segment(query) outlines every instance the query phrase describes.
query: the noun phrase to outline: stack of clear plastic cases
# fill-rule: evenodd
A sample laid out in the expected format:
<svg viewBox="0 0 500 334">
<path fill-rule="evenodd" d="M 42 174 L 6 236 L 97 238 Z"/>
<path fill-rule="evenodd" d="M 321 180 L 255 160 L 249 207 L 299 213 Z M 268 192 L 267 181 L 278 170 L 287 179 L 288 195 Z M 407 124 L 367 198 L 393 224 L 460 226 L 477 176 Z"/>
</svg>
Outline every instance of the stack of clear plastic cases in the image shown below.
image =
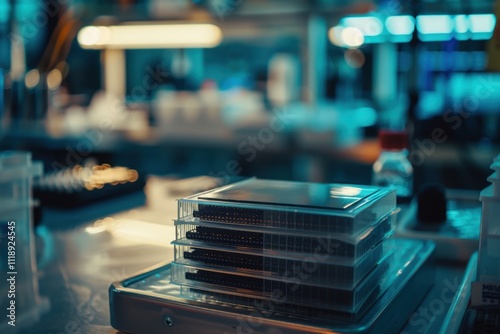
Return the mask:
<svg viewBox="0 0 500 334">
<path fill-rule="evenodd" d="M 334 184 L 318 184 L 251 179 L 179 200 L 176 227 L 176 238 L 173 242 L 176 257 L 172 265 L 172 283 L 179 285 L 186 294 L 220 294 L 241 298 L 271 300 L 281 296 L 286 312 L 294 313 L 297 307 L 308 307 L 350 313 L 357 312 L 370 297 L 381 292 L 380 281 L 389 268 L 394 249 L 387 240 L 393 230 L 396 218 L 396 191 L 390 188 Z"/>
</svg>

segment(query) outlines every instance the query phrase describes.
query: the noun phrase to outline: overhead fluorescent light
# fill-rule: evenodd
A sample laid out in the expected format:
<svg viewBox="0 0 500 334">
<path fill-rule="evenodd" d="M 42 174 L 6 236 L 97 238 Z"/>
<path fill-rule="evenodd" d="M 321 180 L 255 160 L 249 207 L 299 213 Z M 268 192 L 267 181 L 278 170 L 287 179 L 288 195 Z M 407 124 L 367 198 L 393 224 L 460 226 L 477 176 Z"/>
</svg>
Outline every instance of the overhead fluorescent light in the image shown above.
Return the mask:
<svg viewBox="0 0 500 334">
<path fill-rule="evenodd" d="M 469 17 L 470 25 L 470 29 L 472 33 L 492 33 L 495 27 L 496 20 L 494 15 L 492 14 L 470 14 Z"/>
<path fill-rule="evenodd" d="M 459 40 L 465 40 L 469 38 L 470 37 L 469 24 L 469 19 L 467 15 L 456 15 L 453 20 L 454 20 L 455 34 L 455 38 Z"/>
<path fill-rule="evenodd" d="M 340 24 L 345 27 L 350 27 L 358 29 L 365 37 L 372 37 L 378 36 L 382 34 L 384 29 L 382 22 L 378 18 L 374 16 L 366 16 L 364 17 L 346 17 L 341 20 Z"/>
<path fill-rule="evenodd" d="M 387 17 L 383 24 L 377 16 L 350 16 L 341 19 L 338 26 L 332 28 L 329 32 L 330 41 L 334 44 L 340 46 L 354 48 L 362 44 L 380 43 L 386 41 L 397 43 L 408 42 L 412 39 L 415 28 L 417 29 L 419 39 L 424 42 L 447 41 L 453 38 L 460 40 L 486 40 L 491 38 L 496 25 L 496 17 L 492 14 L 472 14 L 468 15 L 460 14 L 458 15 L 419 15 L 415 18 L 409 15 L 399 15 Z"/>
<path fill-rule="evenodd" d="M 358 47 L 363 44 L 370 43 L 376 43 L 383 42 L 384 38 L 383 39 L 384 26 L 380 19 L 375 16 L 349 16 L 341 19 L 338 26 L 341 27 L 344 37 L 342 42 L 343 46 L 354 48 Z M 336 44 L 333 40 L 332 43 Z"/>
<path fill-rule="evenodd" d="M 417 26 L 417 30 L 422 34 L 451 34 L 453 30 L 453 22 L 451 16 L 447 15 L 418 15 L 416 18 Z"/>
<path fill-rule="evenodd" d="M 417 16 L 417 27 L 419 34 L 419 38 L 423 41 L 427 42 L 434 41 L 444 41 L 449 40 L 453 37 L 459 40 L 465 40 L 469 39 L 478 40 L 490 39 L 493 33 L 496 21 L 494 14 L 477 14 L 465 15 L 461 14 L 456 16 L 444 15 L 421 15 Z"/>
<path fill-rule="evenodd" d="M 222 39 L 222 33 L 219 27 L 210 24 L 125 24 L 114 26 L 88 26 L 81 29 L 78 34 L 77 39 L 82 48 L 91 49 L 143 49 L 166 48 L 208 48 L 218 46 Z"/>
<path fill-rule="evenodd" d="M 460 34 L 468 32 L 469 28 L 469 21 L 466 15 L 457 15 L 454 17 L 454 21 L 455 31 Z"/>
<path fill-rule="evenodd" d="M 449 40 L 453 37 L 454 27 L 454 23 L 450 15 L 418 15 L 416 18 L 416 24 L 418 32 L 419 39 L 425 42 L 440 41 L 444 41 Z"/>
<path fill-rule="evenodd" d="M 495 28 L 496 20 L 495 16 L 492 14 L 471 14 L 469 16 L 471 36 L 471 39 L 476 40 L 489 40 L 493 36 L 493 32 Z"/>
<path fill-rule="evenodd" d="M 409 15 L 399 15 L 397 16 L 391 16 L 386 19 L 385 24 L 387 31 L 389 34 L 389 41 L 396 43 L 403 43 L 411 41 L 415 27 L 414 18 Z"/>
<path fill-rule="evenodd" d="M 408 15 L 402 15 L 398 16 L 391 16 L 386 19 L 385 24 L 387 29 L 390 34 L 397 35 L 411 35 L 414 31 L 415 26 L 413 17 Z"/>
</svg>

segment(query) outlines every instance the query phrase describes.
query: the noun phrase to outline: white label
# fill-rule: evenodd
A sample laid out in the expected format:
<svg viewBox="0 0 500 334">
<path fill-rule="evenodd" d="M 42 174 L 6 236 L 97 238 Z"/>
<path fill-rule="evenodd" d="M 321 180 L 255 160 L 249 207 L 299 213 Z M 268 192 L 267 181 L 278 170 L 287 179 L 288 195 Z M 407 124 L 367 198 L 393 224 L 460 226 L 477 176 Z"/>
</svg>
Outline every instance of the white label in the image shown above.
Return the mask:
<svg viewBox="0 0 500 334">
<path fill-rule="evenodd" d="M 473 282 L 472 285 L 471 303 L 473 307 L 478 306 L 496 306 L 494 305 L 500 306 L 500 284 L 495 283 L 479 282 Z"/>
</svg>

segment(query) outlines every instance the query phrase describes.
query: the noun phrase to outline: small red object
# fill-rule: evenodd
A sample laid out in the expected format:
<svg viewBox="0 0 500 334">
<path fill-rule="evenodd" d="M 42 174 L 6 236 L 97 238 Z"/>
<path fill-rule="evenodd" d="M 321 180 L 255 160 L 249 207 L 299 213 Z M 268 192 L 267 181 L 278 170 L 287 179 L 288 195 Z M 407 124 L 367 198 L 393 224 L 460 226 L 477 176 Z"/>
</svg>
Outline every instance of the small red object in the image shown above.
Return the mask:
<svg viewBox="0 0 500 334">
<path fill-rule="evenodd" d="M 379 130 L 379 141 L 382 149 L 387 150 L 400 150 L 408 148 L 408 136 L 406 131 L 384 130 Z"/>
</svg>

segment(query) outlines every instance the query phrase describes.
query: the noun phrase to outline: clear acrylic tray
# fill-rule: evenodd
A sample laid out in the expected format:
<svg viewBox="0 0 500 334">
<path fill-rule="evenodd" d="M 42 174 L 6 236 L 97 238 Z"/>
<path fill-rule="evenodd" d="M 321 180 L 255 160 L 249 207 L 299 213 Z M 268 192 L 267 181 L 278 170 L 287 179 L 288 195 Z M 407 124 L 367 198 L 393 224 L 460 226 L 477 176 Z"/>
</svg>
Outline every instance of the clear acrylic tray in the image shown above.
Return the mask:
<svg viewBox="0 0 500 334">
<path fill-rule="evenodd" d="M 253 178 L 178 200 L 178 220 L 194 223 L 200 221 L 213 222 L 221 224 L 266 227 L 291 231 L 315 231 L 323 233 L 337 233 L 354 235 L 366 229 L 388 213 L 396 209 L 396 194 L 394 189 L 359 185 L 307 183 L 283 181 L 261 180 Z"/>
<path fill-rule="evenodd" d="M 295 260 L 237 253 L 203 248 L 175 245 L 175 263 L 181 265 L 204 267 L 215 271 L 220 270 L 230 273 L 237 273 L 249 277 L 275 279 L 290 282 L 295 282 L 299 276 L 303 283 L 322 286 L 352 289 L 358 283 L 378 264 L 384 260 L 394 252 L 394 244 L 390 239 L 380 243 L 353 265 L 345 262 L 336 263 L 320 262 L 316 260 L 311 256 L 299 260 Z"/>
<path fill-rule="evenodd" d="M 194 266 L 172 263 L 172 283 L 198 291 L 207 291 L 260 299 L 281 299 L 284 304 L 292 305 L 307 306 L 330 310 L 354 312 L 360 308 L 370 295 L 378 293 L 383 287 L 379 283 L 390 267 L 390 256 L 381 261 L 354 289 L 328 287 L 306 283 L 302 281 L 297 273 L 288 280 L 251 277 L 239 272 L 232 272 L 219 269 L 215 270 L 202 266 Z"/>
<path fill-rule="evenodd" d="M 209 223 L 192 224 L 180 220 L 176 221 L 176 239 L 171 243 L 180 246 L 186 246 L 241 253 L 243 254 L 265 256 L 277 258 L 302 259 L 311 257 L 320 258 L 322 262 L 343 262 L 353 265 L 374 247 L 392 234 L 398 212 L 394 211 L 380 220 L 377 224 L 372 226 L 362 233 L 355 236 L 349 236 L 332 233 L 313 236 L 306 234 L 287 234 L 283 231 L 272 229 L 261 232 L 257 230 L 224 228 L 215 227 Z"/>
</svg>

